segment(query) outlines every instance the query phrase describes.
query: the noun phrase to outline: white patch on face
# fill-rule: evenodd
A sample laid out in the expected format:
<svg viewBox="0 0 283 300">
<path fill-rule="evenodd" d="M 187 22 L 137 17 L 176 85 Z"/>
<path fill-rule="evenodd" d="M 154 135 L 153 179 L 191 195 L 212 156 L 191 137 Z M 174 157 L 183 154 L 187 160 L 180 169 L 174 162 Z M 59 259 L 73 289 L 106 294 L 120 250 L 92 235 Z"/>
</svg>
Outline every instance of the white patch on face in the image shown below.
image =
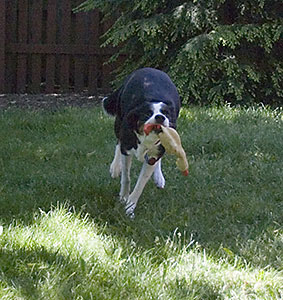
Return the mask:
<svg viewBox="0 0 283 300">
<path fill-rule="evenodd" d="M 145 124 L 152 123 L 150 124 L 154 124 L 158 123 L 155 118 L 158 115 L 160 115 L 164 117 L 165 118 L 163 123 L 162 125 L 166 127 L 169 127 L 169 119 L 161 112 L 162 108 L 164 105 L 164 103 L 160 102 L 156 103 L 153 103 L 151 109 L 152 107 L 153 113 L 153 114 L 145 123 Z"/>
</svg>

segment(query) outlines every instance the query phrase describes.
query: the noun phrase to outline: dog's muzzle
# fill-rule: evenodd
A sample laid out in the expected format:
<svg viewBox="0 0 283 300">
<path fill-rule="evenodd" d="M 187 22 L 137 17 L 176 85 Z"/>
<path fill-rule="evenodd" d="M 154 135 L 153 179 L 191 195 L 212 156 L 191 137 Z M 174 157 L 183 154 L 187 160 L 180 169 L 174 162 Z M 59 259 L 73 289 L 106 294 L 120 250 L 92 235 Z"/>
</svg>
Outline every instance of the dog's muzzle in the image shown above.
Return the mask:
<svg viewBox="0 0 283 300">
<path fill-rule="evenodd" d="M 155 122 L 158 124 L 163 124 L 165 120 L 165 117 L 163 115 L 159 114 L 155 116 Z"/>
</svg>

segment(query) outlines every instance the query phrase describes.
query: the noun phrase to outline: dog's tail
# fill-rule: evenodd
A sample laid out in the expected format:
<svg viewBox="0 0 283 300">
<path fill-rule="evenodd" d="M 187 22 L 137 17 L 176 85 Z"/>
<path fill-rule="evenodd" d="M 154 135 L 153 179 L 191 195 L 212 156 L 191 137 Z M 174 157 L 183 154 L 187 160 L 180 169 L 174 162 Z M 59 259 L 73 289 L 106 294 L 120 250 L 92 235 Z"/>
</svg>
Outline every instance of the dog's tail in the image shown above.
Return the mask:
<svg viewBox="0 0 283 300">
<path fill-rule="evenodd" d="M 120 92 L 121 89 L 119 89 L 117 90 L 107 97 L 105 97 L 102 101 L 102 105 L 105 112 L 110 115 L 114 116 L 117 114 L 118 104 L 119 100 Z"/>
</svg>

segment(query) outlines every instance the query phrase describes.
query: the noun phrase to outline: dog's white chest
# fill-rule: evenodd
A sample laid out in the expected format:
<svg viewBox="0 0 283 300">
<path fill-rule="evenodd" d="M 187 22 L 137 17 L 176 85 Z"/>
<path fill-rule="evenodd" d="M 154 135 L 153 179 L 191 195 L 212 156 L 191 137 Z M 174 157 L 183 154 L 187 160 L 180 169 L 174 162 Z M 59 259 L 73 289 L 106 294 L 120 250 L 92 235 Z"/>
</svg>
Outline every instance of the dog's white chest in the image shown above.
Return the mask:
<svg viewBox="0 0 283 300">
<path fill-rule="evenodd" d="M 158 152 L 158 146 L 160 143 L 157 133 L 152 132 L 148 134 L 150 135 L 141 135 L 137 134 L 137 136 L 140 142 L 138 145 L 138 148 L 133 150 L 134 151 L 134 155 L 136 156 L 138 160 L 143 162 L 145 158 L 145 155 L 148 154 L 151 156 L 156 156 Z"/>
</svg>

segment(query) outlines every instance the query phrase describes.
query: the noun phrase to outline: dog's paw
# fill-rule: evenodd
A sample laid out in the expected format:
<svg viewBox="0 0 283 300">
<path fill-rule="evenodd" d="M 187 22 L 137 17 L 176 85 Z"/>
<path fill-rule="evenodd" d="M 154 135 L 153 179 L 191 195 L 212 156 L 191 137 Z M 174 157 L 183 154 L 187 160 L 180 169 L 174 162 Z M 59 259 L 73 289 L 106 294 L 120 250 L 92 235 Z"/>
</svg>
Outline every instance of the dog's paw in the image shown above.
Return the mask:
<svg viewBox="0 0 283 300">
<path fill-rule="evenodd" d="M 128 196 L 119 195 L 119 202 L 124 205 L 126 205 L 128 201 Z"/>
<path fill-rule="evenodd" d="M 120 176 L 122 167 L 120 162 L 118 162 L 114 160 L 111 164 L 110 167 L 110 174 L 112 178 L 116 178 Z"/>
<path fill-rule="evenodd" d="M 135 217 L 134 211 L 136 207 L 136 203 L 132 202 L 129 202 L 125 207 L 125 212 L 127 216 L 131 219 L 134 219 Z"/>
<path fill-rule="evenodd" d="M 165 179 L 162 173 L 163 172 L 157 171 L 153 173 L 155 174 L 154 175 L 153 178 L 155 183 L 158 188 L 163 189 L 165 186 Z"/>
</svg>

